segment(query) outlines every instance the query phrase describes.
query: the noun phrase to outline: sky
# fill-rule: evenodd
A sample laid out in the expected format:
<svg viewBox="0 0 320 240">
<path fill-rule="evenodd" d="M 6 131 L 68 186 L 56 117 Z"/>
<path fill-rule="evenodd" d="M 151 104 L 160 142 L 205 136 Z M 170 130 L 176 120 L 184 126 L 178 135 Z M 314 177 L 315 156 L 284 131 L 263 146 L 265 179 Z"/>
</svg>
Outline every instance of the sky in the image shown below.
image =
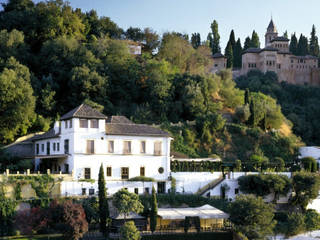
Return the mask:
<svg viewBox="0 0 320 240">
<path fill-rule="evenodd" d="M 221 46 L 223 51 L 229 37 L 230 31 L 234 29 L 236 38 L 240 37 L 242 45 L 246 36 L 251 35 L 253 30 L 258 32 L 262 46 L 264 46 L 264 34 L 272 16 L 280 36 L 287 30 L 290 38 L 290 34 L 296 32 L 299 36 L 301 32 L 309 38 L 313 23 L 320 34 L 320 0 L 271 0 L 267 1 L 263 0 L 156 0 L 69 0 L 71 6 L 75 8 L 80 8 L 84 11 L 95 9 L 99 16 L 107 16 L 125 30 L 130 26 L 143 28 L 149 27 L 161 34 L 167 31 L 173 31 L 191 34 L 198 31 L 201 35 L 201 40 L 205 40 L 210 29 L 210 24 L 214 19 L 218 22 L 221 39 Z"/>
</svg>

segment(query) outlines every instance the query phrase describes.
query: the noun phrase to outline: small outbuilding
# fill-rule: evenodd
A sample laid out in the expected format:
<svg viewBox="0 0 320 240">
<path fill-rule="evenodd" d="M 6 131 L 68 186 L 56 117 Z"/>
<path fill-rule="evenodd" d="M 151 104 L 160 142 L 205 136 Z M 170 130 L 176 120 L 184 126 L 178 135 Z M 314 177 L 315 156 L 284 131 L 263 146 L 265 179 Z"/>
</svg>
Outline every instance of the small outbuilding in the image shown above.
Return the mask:
<svg viewBox="0 0 320 240">
<path fill-rule="evenodd" d="M 132 212 L 125 216 L 123 215 L 125 214 L 118 214 L 118 213 L 112 216 L 111 217 L 112 220 L 111 227 L 112 232 L 119 232 L 120 227 L 127 221 L 134 221 L 136 227 L 141 231 L 146 231 L 147 229 L 147 219 L 144 217 L 138 214 Z"/>
</svg>

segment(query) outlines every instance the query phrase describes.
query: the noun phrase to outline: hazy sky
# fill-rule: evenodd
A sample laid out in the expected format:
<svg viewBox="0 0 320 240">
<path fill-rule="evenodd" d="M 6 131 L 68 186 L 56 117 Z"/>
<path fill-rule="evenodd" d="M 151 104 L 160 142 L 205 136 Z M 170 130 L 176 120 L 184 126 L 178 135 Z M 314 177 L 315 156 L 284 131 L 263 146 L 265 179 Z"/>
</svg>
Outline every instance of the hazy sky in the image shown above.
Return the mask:
<svg viewBox="0 0 320 240">
<path fill-rule="evenodd" d="M 69 0 L 71 6 L 88 11 L 93 8 L 98 12 L 99 16 L 108 16 L 122 28 L 126 29 L 131 26 L 143 28 L 150 27 L 161 34 L 166 31 L 176 31 L 186 33 L 200 32 L 202 40 L 206 39 L 207 35 L 210 30 L 210 24 L 215 18 L 218 22 L 221 39 L 221 44 L 223 51 L 229 36 L 231 29 L 234 29 L 236 38 L 240 37 L 243 45 L 245 37 L 251 34 L 254 28 L 258 33 L 263 46 L 264 44 L 264 35 L 272 14 L 276 26 L 280 35 L 287 29 L 290 38 L 291 33 L 296 32 L 299 36 L 301 32 L 309 37 L 311 29 L 313 23 L 320 34 L 320 0 L 270 0 L 266 1 L 260 0 L 157 0 Z"/>
</svg>

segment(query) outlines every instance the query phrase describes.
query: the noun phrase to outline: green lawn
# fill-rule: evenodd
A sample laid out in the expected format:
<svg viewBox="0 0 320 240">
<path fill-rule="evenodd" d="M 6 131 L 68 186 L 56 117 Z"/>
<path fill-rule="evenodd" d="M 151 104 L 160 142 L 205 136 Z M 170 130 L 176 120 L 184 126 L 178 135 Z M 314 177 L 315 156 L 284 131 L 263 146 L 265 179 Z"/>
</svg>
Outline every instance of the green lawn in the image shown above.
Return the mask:
<svg viewBox="0 0 320 240">
<path fill-rule="evenodd" d="M 4 237 L 0 238 L 2 240 L 2 239 L 19 240 L 61 240 L 63 239 L 61 234 L 52 234 L 48 235 L 44 235 L 28 236 L 18 236 Z"/>
</svg>

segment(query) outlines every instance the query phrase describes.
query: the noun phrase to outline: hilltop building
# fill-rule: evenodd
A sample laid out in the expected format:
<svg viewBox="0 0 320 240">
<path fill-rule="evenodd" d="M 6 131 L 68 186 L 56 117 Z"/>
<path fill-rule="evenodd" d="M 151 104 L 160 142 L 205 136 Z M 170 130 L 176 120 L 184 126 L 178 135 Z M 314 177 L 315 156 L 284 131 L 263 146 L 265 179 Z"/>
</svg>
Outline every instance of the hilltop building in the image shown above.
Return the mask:
<svg viewBox="0 0 320 240">
<path fill-rule="evenodd" d="M 294 56 L 289 50 L 289 39 L 283 36 L 279 36 L 277 29 L 272 19 L 270 20 L 265 36 L 265 48 L 250 48 L 245 50 L 242 54 L 242 65 L 241 70 L 236 70 L 233 72 L 234 76 L 246 75 L 250 70 L 259 70 L 264 73 L 271 71 L 277 73 L 279 81 L 283 81 L 294 84 L 301 84 L 320 85 L 320 70 L 318 67 L 318 58 L 310 55 L 304 56 Z M 214 64 L 212 72 L 216 72 L 222 69 L 226 68 L 226 66 L 223 62 L 225 58 L 221 53 L 219 56 L 213 56 Z"/>
</svg>

